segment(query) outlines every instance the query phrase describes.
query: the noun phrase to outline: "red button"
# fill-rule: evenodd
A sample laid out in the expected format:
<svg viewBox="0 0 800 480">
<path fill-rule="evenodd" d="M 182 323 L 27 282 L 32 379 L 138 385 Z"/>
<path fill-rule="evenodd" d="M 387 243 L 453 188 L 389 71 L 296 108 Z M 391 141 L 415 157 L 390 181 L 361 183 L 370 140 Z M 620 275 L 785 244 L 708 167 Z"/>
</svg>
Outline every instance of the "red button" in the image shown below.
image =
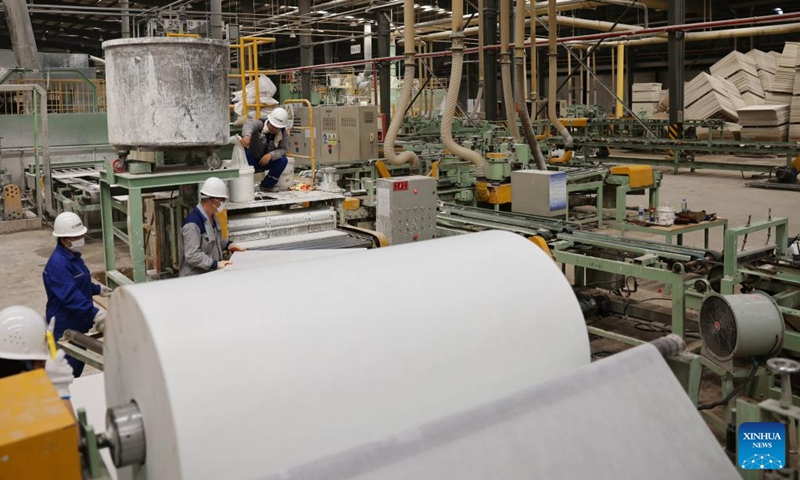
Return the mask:
<svg viewBox="0 0 800 480">
<path fill-rule="evenodd" d="M 414 194 L 418 194 L 418 190 L 416 188 L 413 192 Z"/>
<path fill-rule="evenodd" d="M 413 236 L 413 240 L 416 240 L 414 241 L 418 240 L 418 234 L 416 234 Z"/>
</svg>

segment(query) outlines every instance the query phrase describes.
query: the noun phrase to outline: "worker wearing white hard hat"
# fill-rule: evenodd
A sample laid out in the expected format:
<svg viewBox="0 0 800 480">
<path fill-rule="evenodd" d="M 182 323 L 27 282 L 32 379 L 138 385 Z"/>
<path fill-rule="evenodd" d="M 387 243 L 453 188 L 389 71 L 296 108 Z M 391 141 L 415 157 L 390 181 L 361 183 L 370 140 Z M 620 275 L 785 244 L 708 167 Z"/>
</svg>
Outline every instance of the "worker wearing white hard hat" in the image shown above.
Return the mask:
<svg viewBox="0 0 800 480">
<path fill-rule="evenodd" d="M 228 195 L 227 187 L 224 181 L 216 177 L 210 177 L 203 184 L 200 190 L 201 201 L 185 219 L 181 231 L 179 275 L 183 277 L 207 272 L 223 268 L 230 265 L 229 261 L 223 260 L 223 251 L 237 252 L 245 250 L 223 237 L 219 221 L 215 214 L 224 211 Z"/>
<path fill-rule="evenodd" d="M 110 291 L 108 287 L 92 283 L 90 272 L 83 259 L 81 253 L 85 243 L 85 235 L 87 230 L 79 216 L 71 212 L 63 212 L 55 218 L 53 234 L 56 239 L 56 246 L 47 263 L 43 272 L 43 281 L 47 296 L 46 315 L 47 320 L 55 317 L 54 335 L 57 340 L 68 328 L 83 333 L 88 332 L 96 322 L 105 323 L 106 312 L 95 307 L 92 297 L 96 295 L 107 295 Z M 72 365 L 76 378 L 83 372 L 84 363 L 70 357 L 67 362 Z"/>
<path fill-rule="evenodd" d="M 32 309 L 24 306 L 12 306 L 0 310 L 0 379 L 21 373 L 43 367 L 60 396 L 67 401 L 70 397 L 69 386 L 74 381 L 73 368 L 66 362 L 64 350 L 57 350 L 55 357 L 51 356 L 46 343 L 46 325 L 44 319 Z"/>
<path fill-rule="evenodd" d="M 241 144 L 245 147 L 248 164 L 254 167 L 256 172 L 265 172 L 265 176 L 260 185 L 263 191 L 275 191 L 278 182 L 288 163 L 287 154 L 287 136 L 286 129 L 289 125 L 288 114 L 285 109 L 279 107 L 273 110 L 268 115 L 266 124 L 259 120 L 252 120 L 245 123 L 243 127 Z"/>
</svg>

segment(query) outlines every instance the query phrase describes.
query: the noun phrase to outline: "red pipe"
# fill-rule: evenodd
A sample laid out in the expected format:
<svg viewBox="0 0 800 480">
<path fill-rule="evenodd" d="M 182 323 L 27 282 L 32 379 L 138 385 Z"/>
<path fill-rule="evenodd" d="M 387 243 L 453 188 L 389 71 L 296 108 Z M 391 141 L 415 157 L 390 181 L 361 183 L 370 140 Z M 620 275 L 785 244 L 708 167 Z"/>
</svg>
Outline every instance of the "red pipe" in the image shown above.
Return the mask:
<svg viewBox="0 0 800 480">
<path fill-rule="evenodd" d="M 787 21 L 800 19 L 800 12 L 737 19 L 694 23 L 681 25 L 667 26 L 645 29 L 620 31 L 561 38 L 557 39 L 559 43 L 574 42 L 582 42 L 595 40 L 628 37 L 648 36 L 678 31 L 685 31 L 742 25 L 751 25 L 767 23 L 787 23 Z M 358 60 L 277 70 L 276 74 L 280 74 L 299 71 L 361 65 L 371 62 L 402 61 L 404 56 L 391 57 L 375 58 L 368 60 Z M 451 51 L 446 51 L 417 54 L 416 58 L 433 58 L 451 55 Z M 480 47 L 464 48 L 464 54 L 477 53 Z M 500 45 L 483 46 L 483 50 L 500 50 Z M 536 42 L 537 46 L 546 46 L 549 42 L 545 39 Z M 524 46 L 529 46 L 531 41 L 526 41 Z M 509 45 L 514 48 L 514 43 Z"/>
</svg>

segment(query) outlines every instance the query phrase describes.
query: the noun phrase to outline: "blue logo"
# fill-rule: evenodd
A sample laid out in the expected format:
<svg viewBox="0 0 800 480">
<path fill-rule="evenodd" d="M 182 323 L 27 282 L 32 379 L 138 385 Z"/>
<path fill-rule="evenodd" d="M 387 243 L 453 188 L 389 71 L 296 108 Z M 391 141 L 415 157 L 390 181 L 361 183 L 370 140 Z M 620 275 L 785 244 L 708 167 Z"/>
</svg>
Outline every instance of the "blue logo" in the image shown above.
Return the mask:
<svg viewBox="0 0 800 480">
<path fill-rule="evenodd" d="M 782 469 L 786 464 L 786 426 L 778 422 L 747 422 L 740 425 L 738 429 L 738 464 L 741 469 Z"/>
</svg>

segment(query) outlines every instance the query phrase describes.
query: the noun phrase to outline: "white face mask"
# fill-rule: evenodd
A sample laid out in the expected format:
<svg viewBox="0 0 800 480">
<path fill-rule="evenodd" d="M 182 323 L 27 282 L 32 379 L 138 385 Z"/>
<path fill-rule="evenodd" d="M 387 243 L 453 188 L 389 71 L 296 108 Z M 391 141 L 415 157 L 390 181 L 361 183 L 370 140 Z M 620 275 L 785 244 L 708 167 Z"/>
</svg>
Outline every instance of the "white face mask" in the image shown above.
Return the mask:
<svg viewBox="0 0 800 480">
<path fill-rule="evenodd" d="M 70 245 L 70 250 L 77 253 L 81 252 L 82 249 L 85 244 L 85 242 L 84 237 L 80 239 L 75 241 L 70 241 L 71 247 Z"/>
<path fill-rule="evenodd" d="M 226 202 L 224 201 L 222 201 L 216 208 L 217 212 L 220 213 L 224 210 L 226 206 Z"/>
</svg>

